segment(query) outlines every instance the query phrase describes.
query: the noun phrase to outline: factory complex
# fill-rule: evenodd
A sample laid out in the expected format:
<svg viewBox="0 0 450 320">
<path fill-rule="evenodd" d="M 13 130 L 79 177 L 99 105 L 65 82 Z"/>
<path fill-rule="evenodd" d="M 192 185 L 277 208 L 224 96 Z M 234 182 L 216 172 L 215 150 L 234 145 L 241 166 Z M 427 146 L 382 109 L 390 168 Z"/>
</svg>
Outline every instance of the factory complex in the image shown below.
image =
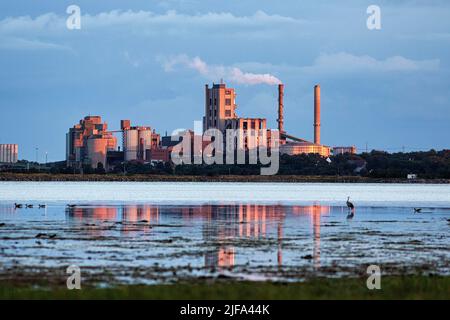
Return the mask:
<svg viewBox="0 0 450 320">
<path fill-rule="evenodd" d="M 206 141 L 202 138 L 212 129 L 225 135 L 228 131 L 233 130 L 242 133 L 235 137 L 234 143 L 237 150 L 249 152 L 263 146 L 270 150 L 276 147 L 281 154 L 295 155 L 302 154 L 318 154 L 326 158 L 331 154 L 356 153 L 356 148 L 352 146 L 332 148 L 321 144 L 321 106 L 320 97 L 321 93 L 319 84 L 314 87 L 314 142 L 293 136 L 284 130 L 284 84 L 278 84 L 278 127 L 276 131 L 267 128 L 267 118 L 251 118 L 239 117 L 237 113 L 236 94 L 235 89 L 227 87 L 223 82 L 219 84 L 205 85 L 205 108 L 203 120 L 203 133 L 200 137 L 200 152 L 204 152 L 212 140 Z M 174 148 L 183 141 L 183 137 L 162 136 L 149 126 L 133 126 L 130 120 L 121 120 L 120 129 L 116 130 L 109 130 L 107 123 L 103 122 L 101 116 L 87 116 L 69 130 L 66 137 L 66 155 L 67 167 L 81 168 L 86 165 L 95 168 L 103 167 L 107 170 L 125 162 L 153 163 L 158 162 L 166 163 L 171 161 L 171 154 Z M 183 133 L 196 142 L 194 131 L 188 130 Z M 118 135 L 121 141 L 121 146 L 118 146 Z"/>
</svg>

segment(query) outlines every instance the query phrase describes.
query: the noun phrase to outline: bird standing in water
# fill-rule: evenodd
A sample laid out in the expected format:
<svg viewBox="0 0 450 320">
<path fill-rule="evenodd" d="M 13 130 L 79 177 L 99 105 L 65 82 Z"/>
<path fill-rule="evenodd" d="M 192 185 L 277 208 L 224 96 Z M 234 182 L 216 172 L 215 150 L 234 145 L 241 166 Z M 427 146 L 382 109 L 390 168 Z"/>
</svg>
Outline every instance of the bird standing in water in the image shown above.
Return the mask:
<svg viewBox="0 0 450 320">
<path fill-rule="evenodd" d="M 349 211 L 353 212 L 355 208 L 353 203 L 351 201 L 350 203 L 350 198 L 349 196 L 346 203 L 349 210 Z"/>
</svg>

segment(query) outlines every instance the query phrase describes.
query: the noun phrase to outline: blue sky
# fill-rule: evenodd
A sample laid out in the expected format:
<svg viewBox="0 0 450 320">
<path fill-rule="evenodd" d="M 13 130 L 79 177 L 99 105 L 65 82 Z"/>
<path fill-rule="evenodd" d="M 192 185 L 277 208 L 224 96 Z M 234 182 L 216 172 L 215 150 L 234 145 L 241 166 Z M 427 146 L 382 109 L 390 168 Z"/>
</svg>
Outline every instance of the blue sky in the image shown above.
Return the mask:
<svg viewBox="0 0 450 320">
<path fill-rule="evenodd" d="M 313 86 L 320 82 L 322 89 L 322 143 L 329 145 L 351 145 L 395 151 L 412 149 L 449 148 L 450 126 L 450 2 L 427 0 L 372 1 L 356 0 L 343 1 L 193 0 L 146 1 L 88 0 L 56 1 L 52 0 L 0 2 L 0 143 L 19 143 L 20 158 L 35 160 L 35 147 L 39 148 L 39 160 L 43 161 L 46 150 L 50 161 L 64 160 L 66 131 L 87 114 L 102 115 L 112 129 L 118 129 L 120 119 L 131 119 L 135 124 L 151 126 L 161 133 L 179 128 L 192 128 L 194 120 L 202 119 L 204 85 L 223 78 L 228 85 L 237 89 L 238 114 L 242 116 L 266 117 L 270 126 L 276 128 L 276 86 L 269 83 L 254 84 L 244 80 L 247 74 L 266 74 L 285 83 L 285 129 L 293 135 L 312 140 L 313 130 Z M 371 31 L 366 28 L 367 8 L 371 3 L 381 7 L 382 30 Z M 79 5 L 82 15 L 81 30 L 67 30 L 66 25 L 66 8 L 72 4 Z M 243 73 L 244 82 L 236 74 L 236 70 Z"/>
</svg>

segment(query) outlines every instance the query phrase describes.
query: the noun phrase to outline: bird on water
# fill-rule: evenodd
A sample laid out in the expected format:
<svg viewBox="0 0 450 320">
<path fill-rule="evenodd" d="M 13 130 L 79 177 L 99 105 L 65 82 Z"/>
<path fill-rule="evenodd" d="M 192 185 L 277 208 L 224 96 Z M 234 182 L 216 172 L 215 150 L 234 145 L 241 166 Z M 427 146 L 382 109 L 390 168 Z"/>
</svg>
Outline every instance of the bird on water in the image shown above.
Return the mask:
<svg viewBox="0 0 450 320">
<path fill-rule="evenodd" d="M 414 208 L 414 213 L 421 213 L 422 209 L 423 208 Z"/>
<path fill-rule="evenodd" d="M 352 211 L 353 212 L 355 208 L 353 203 L 351 202 L 350 201 L 350 197 L 349 195 L 346 203 L 349 210 L 350 211 Z"/>
</svg>

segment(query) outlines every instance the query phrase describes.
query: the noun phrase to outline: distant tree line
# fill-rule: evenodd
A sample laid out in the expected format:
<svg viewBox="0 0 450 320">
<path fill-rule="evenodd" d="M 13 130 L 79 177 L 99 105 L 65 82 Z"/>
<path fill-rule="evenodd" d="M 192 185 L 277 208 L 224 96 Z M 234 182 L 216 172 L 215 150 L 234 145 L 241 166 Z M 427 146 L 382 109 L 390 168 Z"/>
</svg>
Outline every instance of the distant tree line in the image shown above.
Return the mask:
<svg viewBox="0 0 450 320">
<path fill-rule="evenodd" d="M 409 174 L 416 174 L 419 178 L 430 179 L 450 179 L 450 150 L 437 151 L 431 150 L 426 152 L 394 153 L 389 153 L 381 151 L 374 151 L 357 155 L 347 154 L 332 156 L 325 158 L 315 154 L 306 154 L 291 156 L 283 154 L 280 158 L 280 165 L 278 175 L 352 176 L 357 176 L 379 178 L 405 178 Z M 110 173 L 131 175 L 136 174 L 177 175 L 211 176 L 226 175 L 259 175 L 261 166 L 257 165 L 183 165 L 175 166 L 171 163 L 144 164 L 137 162 L 128 162 L 116 166 Z M 3 167 L 2 171 L 27 173 L 46 172 L 57 174 L 107 174 L 105 168 L 100 163 L 96 169 L 86 166 L 81 169 L 67 168 L 64 162 L 57 162 L 40 168 L 34 164 L 28 167 L 23 164 L 17 168 L 11 167 Z"/>
</svg>

